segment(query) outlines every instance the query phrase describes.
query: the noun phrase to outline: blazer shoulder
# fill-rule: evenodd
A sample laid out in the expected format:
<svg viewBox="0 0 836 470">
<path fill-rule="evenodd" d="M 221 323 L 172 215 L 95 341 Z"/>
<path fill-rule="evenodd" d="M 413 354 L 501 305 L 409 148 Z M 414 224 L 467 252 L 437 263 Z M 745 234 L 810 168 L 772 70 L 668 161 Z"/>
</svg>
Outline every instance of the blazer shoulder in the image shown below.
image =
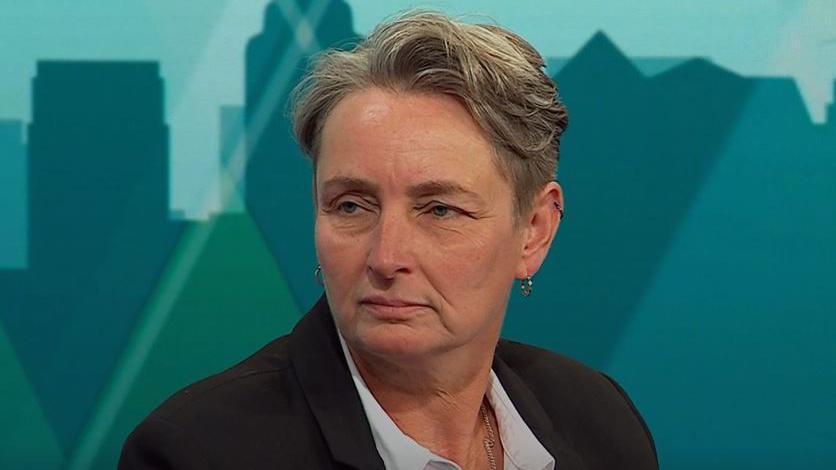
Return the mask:
<svg viewBox="0 0 836 470">
<path fill-rule="evenodd" d="M 615 458 L 619 461 L 648 460 L 648 454 L 657 469 L 658 465 L 655 445 L 650 429 L 625 390 L 611 377 L 579 361 L 545 349 L 504 339 L 498 343 L 496 354 L 529 388 L 543 407 L 557 432 L 569 436 L 581 447 L 598 445 L 605 441 L 609 451 L 620 455 Z M 590 447 L 586 453 L 603 456 L 606 452 Z"/>
<path fill-rule="evenodd" d="M 549 376 L 553 379 L 566 379 L 570 378 L 588 380 L 597 380 L 599 372 L 581 362 L 564 355 L 542 348 L 507 339 L 500 339 L 496 353 L 509 367 L 522 377 L 530 375 L 536 377 Z"/>
<path fill-rule="evenodd" d="M 289 336 L 274 340 L 246 359 L 224 371 L 196 382 L 175 393 L 147 416 L 133 431 L 123 446 L 119 468 L 131 469 L 158 468 L 154 462 L 167 462 L 174 468 L 274 468 L 285 462 L 314 462 L 306 468 L 327 468 L 328 453 L 291 364 L 288 348 Z"/>
<path fill-rule="evenodd" d="M 150 416 L 176 422 L 192 408 L 209 407 L 215 406 L 217 401 L 245 399 L 252 393 L 259 393 L 259 382 L 268 381 L 279 375 L 285 374 L 290 365 L 288 353 L 288 337 L 284 336 L 273 340 L 245 359 L 227 369 L 199 380 L 175 392 L 153 411 Z"/>
</svg>

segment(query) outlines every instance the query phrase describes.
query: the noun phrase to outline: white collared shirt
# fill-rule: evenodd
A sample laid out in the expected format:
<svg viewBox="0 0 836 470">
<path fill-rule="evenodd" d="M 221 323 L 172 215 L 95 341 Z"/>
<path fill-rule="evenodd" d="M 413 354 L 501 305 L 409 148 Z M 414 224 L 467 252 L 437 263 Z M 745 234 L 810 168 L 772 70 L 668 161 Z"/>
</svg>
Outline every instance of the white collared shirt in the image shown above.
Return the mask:
<svg viewBox="0 0 836 470">
<path fill-rule="evenodd" d="M 383 409 L 372 394 L 359 373 L 342 335 L 339 335 L 341 346 L 372 431 L 375 444 L 387 470 L 461 470 L 457 464 L 433 453 L 402 432 Z M 504 458 L 504 470 L 555 470 L 555 459 L 542 445 L 523 420 L 510 400 L 495 373 L 491 369 L 487 398 L 494 411 L 497 420 Z"/>
</svg>

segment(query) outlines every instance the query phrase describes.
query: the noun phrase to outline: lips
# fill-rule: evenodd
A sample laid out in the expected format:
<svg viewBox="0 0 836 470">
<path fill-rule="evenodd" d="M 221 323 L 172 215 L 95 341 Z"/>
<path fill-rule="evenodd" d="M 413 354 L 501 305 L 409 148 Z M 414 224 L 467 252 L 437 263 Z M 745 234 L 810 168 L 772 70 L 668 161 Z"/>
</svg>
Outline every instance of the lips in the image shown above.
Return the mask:
<svg viewBox="0 0 836 470">
<path fill-rule="evenodd" d="M 402 299 L 379 296 L 369 296 L 363 298 L 360 302 L 361 306 L 379 320 L 386 321 L 401 321 L 410 319 L 428 307 L 426 304 Z"/>
</svg>

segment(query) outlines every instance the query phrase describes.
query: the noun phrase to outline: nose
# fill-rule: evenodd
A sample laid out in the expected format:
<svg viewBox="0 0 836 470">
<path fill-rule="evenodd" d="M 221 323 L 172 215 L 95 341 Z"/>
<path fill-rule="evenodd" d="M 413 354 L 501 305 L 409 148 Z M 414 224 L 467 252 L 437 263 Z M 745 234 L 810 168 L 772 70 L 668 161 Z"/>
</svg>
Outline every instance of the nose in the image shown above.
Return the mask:
<svg viewBox="0 0 836 470">
<path fill-rule="evenodd" d="M 410 242 L 414 234 L 407 215 L 401 214 L 394 210 L 383 210 L 379 217 L 377 226 L 372 236 L 367 263 L 369 272 L 379 280 L 390 281 L 394 279 L 398 273 L 411 273 L 410 254 Z"/>
</svg>

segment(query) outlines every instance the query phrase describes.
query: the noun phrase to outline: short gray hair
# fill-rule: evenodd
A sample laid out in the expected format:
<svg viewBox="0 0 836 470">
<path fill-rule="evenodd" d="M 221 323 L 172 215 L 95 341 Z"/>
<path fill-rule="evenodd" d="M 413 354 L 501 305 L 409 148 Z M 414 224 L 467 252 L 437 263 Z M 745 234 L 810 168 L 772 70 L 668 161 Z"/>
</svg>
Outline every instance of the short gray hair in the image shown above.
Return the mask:
<svg viewBox="0 0 836 470">
<path fill-rule="evenodd" d="M 514 189 L 517 215 L 527 214 L 537 192 L 556 177 L 560 139 L 568 124 L 568 113 L 559 98 L 556 85 L 544 72 L 544 60 L 530 44 L 517 35 L 496 25 L 463 23 L 436 12 L 421 11 L 405 13 L 377 26 L 371 34 L 351 51 L 329 50 L 318 56 L 309 72 L 293 92 L 292 109 L 294 133 L 304 153 L 312 159 L 315 168 L 322 130 L 326 119 L 338 102 L 352 92 L 375 87 L 401 92 L 439 93 L 454 96 L 464 105 L 493 146 L 499 168 Z"/>
</svg>

